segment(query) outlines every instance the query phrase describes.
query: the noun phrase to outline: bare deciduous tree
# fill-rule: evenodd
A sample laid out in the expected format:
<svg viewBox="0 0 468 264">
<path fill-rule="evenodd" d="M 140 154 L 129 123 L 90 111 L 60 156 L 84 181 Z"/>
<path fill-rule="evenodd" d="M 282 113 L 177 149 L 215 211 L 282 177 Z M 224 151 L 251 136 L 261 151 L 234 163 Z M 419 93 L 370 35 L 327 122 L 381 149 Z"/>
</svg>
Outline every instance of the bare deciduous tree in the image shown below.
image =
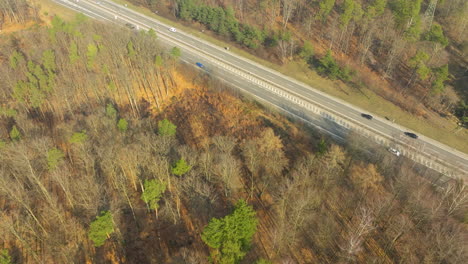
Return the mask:
<svg viewBox="0 0 468 264">
<path fill-rule="evenodd" d="M 283 20 L 282 18 L 283 24 L 283 29 L 285 29 L 289 20 L 291 19 L 298 5 L 300 0 L 281 0 L 282 8 L 282 12 Z"/>
<path fill-rule="evenodd" d="M 362 250 L 362 245 L 364 242 L 366 237 L 371 231 L 375 229 L 374 222 L 374 218 L 370 210 L 365 207 L 360 207 L 358 210 L 357 215 L 359 219 L 356 225 L 350 227 L 344 245 L 340 246 L 344 254 L 345 259 L 352 260 L 356 255 L 358 253 Z"/>
<path fill-rule="evenodd" d="M 447 210 L 447 214 L 450 215 L 454 214 L 455 212 L 465 210 L 468 206 L 468 190 L 465 184 L 462 179 L 460 179 L 453 182 L 448 183 L 446 187 L 443 188 L 442 198 L 446 205 Z"/>
<path fill-rule="evenodd" d="M 230 154 L 223 154 L 225 153 L 219 155 L 215 164 L 214 169 L 215 173 L 220 177 L 223 184 L 225 196 L 228 197 L 232 190 L 240 189 L 240 168 L 241 164 L 235 157 Z"/>
</svg>

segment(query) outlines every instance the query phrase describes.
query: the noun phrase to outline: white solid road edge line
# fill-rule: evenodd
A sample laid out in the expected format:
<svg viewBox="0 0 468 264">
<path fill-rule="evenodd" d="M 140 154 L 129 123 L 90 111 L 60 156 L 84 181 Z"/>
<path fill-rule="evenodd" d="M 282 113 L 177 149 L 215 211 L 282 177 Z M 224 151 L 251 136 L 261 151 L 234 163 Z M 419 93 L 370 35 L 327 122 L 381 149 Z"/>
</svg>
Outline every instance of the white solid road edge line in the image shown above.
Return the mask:
<svg viewBox="0 0 468 264">
<path fill-rule="evenodd" d="M 209 56 L 218 63 L 222 61 L 222 63 L 228 66 L 232 66 L 236 67 L 229 62 L 226 62 L 206 52 L 195 47 L 191 45 L 181 41 L 168 34 L 160 32 L 160 35 L 167 41 L 175 43 L 179 43 L 179 45 L 184 46 L 189 49 L 191 49 L 197 53 L 201 53 Z M 343 117 L 341 114 L 336 112 L 328 107 L 323 106 L 319 103 L 315 102 L 307 102 L 313 104 L 318 104 L 320 108 L 324 109 L 323 111 L 327 112 L 331 112 L 339 118 L 349 119 L 352 120 L 351 123 L 356 123 L 368 130 L 370 130 L 384 138 L 389 138 L 391 142 L 394 138 L 378 131 L 373 128 L 361 123 L 354 119 L 346 116 Z M 279 86 L 269 80 L 263 80 L 265 79 L 249 72 L 246 72 L 250 75 L 256 79 L 255 82 L 262 86 L 266 85 L 261 85 L 261 82 L 269 83 L 281 89 L 284 89 L 284 87 Z M 128 19 L 121 19 L 121 20 L 141 25 L 143 29 L 148 29 L 152 27 L 136 20 L 137 18 L 128 17 L 127 15 L 119 14 L 120 16 L 124 16 Z M 103 11 L 112 15 L 114 15 L 115 10 L 105 10 L 110 9 L 101 5 L 95 5 L 91 1 L 91 5 L 97 7 Z M 299 95 L 292 91 L 288 92 L 293 93 L 296 98 L 292 98 L 291 96 L 288 96 L 288 100 L 296 102 L 298 96 L 300 99 L 299 100 L 310 100 L 307 98 L 301 98 L 304 96 Z M 408 146 L 412 148 L 417 152 L 420 152 L 420 155 L 427 156 L 426 158 L 433 158 L 435 156 L 420 151 L 416 149 L 412 146 Z M 459 169 L 451 164 L 447 164 L 445 161 L 441 160 L 436 156 L 435 159 L 445 165 L 457 169 Z M 165 24 L 150 18 L 145 17 L 149 20 L 154 23 L 159 24 Z M 131 10 L 129 10 L 137 15 L 144 16 L 144 15 L 138 13 Z M 399 140 L 399 145 L 403 145 L 403 141 Z M 271 90 L 268 86 L 265 88 Z M 123 8 L 128 10 L 128 8 L 121 7 Z M 284 111 L 288 110 L 282 109 Z M 88 10 L 83 8 L 81 9 Z M 258 96 L 254 95 L 255 96 L 258 98 Z M 236 85 L 238 89 L 239 87 Z M 378 140 L 379 142 L 382 140 Z M 264 99 L 261 100 L 265 101 Z"/>
</svg>

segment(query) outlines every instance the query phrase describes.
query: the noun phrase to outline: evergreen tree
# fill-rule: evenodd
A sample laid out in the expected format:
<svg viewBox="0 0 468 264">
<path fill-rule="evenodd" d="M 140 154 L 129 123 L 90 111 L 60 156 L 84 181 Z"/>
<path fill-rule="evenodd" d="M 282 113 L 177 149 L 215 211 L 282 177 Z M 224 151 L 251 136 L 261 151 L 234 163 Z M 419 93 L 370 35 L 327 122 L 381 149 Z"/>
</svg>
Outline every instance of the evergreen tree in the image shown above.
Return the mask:
<svg viewBox="0 0 468 264">
<path fill-rule="evenodd" d="M 258 260 L 254 263 L 257 264 L 274 264 L 270 261 L 266 260 L 262 258 Z"/>
<path fill-rule="evenodd" d="M 15 50 L 11 55 L 10 58 L 10 66 L 12 69 L 16 69 L 18 65 L 24 61 L 24 58 L 22 54 Z"/>
<path fill-rule="evenodd" d="M 110 118 L 115 120 L 115 119 L 117 115 L 117 111 L 111 103 L 108 103 L 106 106 L 106 115 Z"/>
<path fill-rule="evenodd" d="M 162 55 L 156 55 L 155 58 L 155 62 L 154 62 L 156 67 L 160 67 L 163 66 L 163 60 L 161 56 Z"/>
<path fill-rule="evenodd" d="M 429 76 L 431 72 L 431 69 L 424 64 L 420 64 L 416 71 L 416 72 L 421 80 L 426 80 Z"/>
<path fill-rule="evenodd" d="M 429 59 L 429 55 L 426 52 L 422 51 L 417 51 L 417 53 L 413 57 L 409 59 L 409 65 L 413 68 L 415 68 L 427 61 Z"/>
<path fill-rule="evenodd" d="M 78 144 L 82 143 L 86 141 L 88 136 L 87 137 L 86 131 L 83 130 L 82 132 L 77 132 L 72 135 L 69 141 L 69 142 L 73 144 L 74 143 Z"/>
<path fill-rule="evenodd" d="M 79 58 L 78 49 L 77 44 L 74 42 L 72 42 L 70 46 L 70 50 L 69 57 L 70 63 L 74 64 Z"/>
<path fill-rule="evenodd" d="M 51 41 L 51 42 L 55 43 L 56 39 L 56 33 L 59 32 L 63 32 L 65 28 L 65 22 L 59 17 L 55 15 L 52 20 L 51 22 L 52 26 L 53 27 L 49 28 L 49 34 Z"/>
<path fill-rule="evenodd" d="M 117 89 L 117 88 L 114 82 L 112 81 L 110 81 L 107 86 L 108 89 L 112 92 L 116 91 Z"/>
<path fill-rule="evenodd" d="M 253 236 L 256 231 L 258 222 L 255 211 L 243 200 L 239 200 L 235 206 L 233 213 L 224 217 L 223 219 L 212 218 L 209 223 L 204 229 L 201 236 L 202 240 L 211 248 L 213 249 L 211 256 L 217 263 L 230 264 L 239 263 L 246 254 L 250 247 Z"/>
<path fill-rule="evenodd" d="M 330 50 L 328 50 L 325 56 L 320 59 L 319 61 L 319 65 L 317 69 L 318 72 L 326 75 L 331 79 L 333 80 L 339 78 L 340 74 L 340 70 L 338 65 L 335 60 L 332 56 Z"/>
<path fill-rule="evenodd" d="M 0 107 L 0 116 L 9 117 L 14 117 L 18 114 L 16 110 L 15 109 Z"/>
<path fill-rule="evenodd" d="M 53 50 L 47 50 L 43 52 L 42 57 L 42 65 L 49 75 L 53 74 L 56 70 L 55 53 Z"/>
<path fill-rule="evenodd" d="M 444 91 L 445 87 L 444 82 L 450 79 L 449 76 L 448 68 L 448 64 L 445 65 L 440 67 L 433 70 L 435 77 L 434 81 L 432 83 L 431 89 L 433 93 L 440 93 Z"/>
<path fill-rule="evenodd" d="M 344 0 L 343 4 L 341 8 L 342 9 L 342 13 L 339 18 L 340 22 L 340 25 L 342 28 L 347 26 L 350 21 L 353 17 L 353 13 L 356 6 L 356 3 L 353 1 L 355 0 Z"/>
<path fill-rule="evenodd" d="M 56 148 L 51 148 L 47 153 L 47 159 L 48 167 L 49 171 L 56 169 L 61 160 L 64 158 L 64 153 L 60 150 Z"/>
<path fill-rule="evenodd" d="M 430 73 L 430 70 L 425 64 L 427 60 L 428 62 L 429 56 L 426 52 L 422 51 L 418 51 L 413 57 L 409 59 L 408 63 L 409 65 L 413 70 L 413 74 L 408 83 L 408 84 L 412 82 L 414 78 L 413 77 L 415 73 L 416 73 L 418 77 L 422 80 L 423 80 L 427 79 Z"/>
<path fill-rule="evenodd" d="M 462 122 L 463 126 L 467 127 L 468 125 L 468 103 L 465 103 L 464 99 L 459 102 L 459 104 L 455 110 L 455 114 L 459 119 Z"/>
<path fill-rule="evenodd" d="M 19 141 L 21 138 L 21 134 L 19 130 L 17 129 L 16 125 L 14 125 L 11 130 L 9 134 L 12 141 Z"/>
<path fill-rule="evenodd" d="M 150 180 L 145 180 L 144 185 L 144 190 L 141 196 L 141 199 L 147 204 L 150 209 L 157 210 L 159 206 L 158 203 L 166 189 L 166 184 L 159 180 L 154 179 Z"/>
<path fill-rule="evenodd" d="M 188 165 L 184 159 L 179 159 L 172 168 L 172 170 L 171 170 L 174 175 L 181 176 L 191 170 L 192 166 Z"/>
<path fill-rule="evenodd" d="M 161 136 L 175 136 L 176 132 L 177 126 L 176 126 L 168 120 L 166 119 L 163 120 L 158 122 L 158 134 Z"/>
<path fill-rule="evenodd" d="M 418 41 L 420 37 L 422 28 L 421 21 L 421 17 L 418 15 L 413 18 L 411 23 L 408 28 L 404 31 L 404 35 L 407 40 L 412 41 Z"/>
<path fill-rule="evenodd" d="M 324 138 L 321 138 L 320 143 L 319 141 L 318 146 L 317 153 L 321 156 L 322 156 L 327 152 L 328 148 L 326 141 L 325 142 Z"/>
<path fill-rule="evenodd" d="M 335 2 L 335 0 L 321 0 L 319 4 L 319 10 L 317 14 L 317 19 L 322 20 L 320 21 L 325 22 L 328 16 L 332 10 L 334 6 Z"/>
<path fill-rule="evenodd" d="M 127 44 L 127 53 L 129 57 L 134 57 L 136 54 L 134 47 L 134 45 L 132 41 L 129 41 Z"/>
<path fill-rule="evenodd" d="M 419 13 L 421 8 L 421 4 L 422 0 L 396 0 L 392 1 L 390 6 L 392 10 L 395 21 L 398 27 L 404 30 L 408 28 L 414 23 L 414 19 L 419 16 Z"/>
<path fill-rule="evenodd" d="M 158 38 L 157 37 L 157 35 L 154 29 L 150 28 L 147 33 L 148 35 L 149 36 L 154 39 Z"/>
<path fill-rule="evenodd" d="M 7 249 L 3 249 L 1 250 L 0 251 L 0 264 L 12 264 L 10 255 L 9 254 Z"/>
<path fill-rule="evenodd" d="M 171 50 L 170 54 L 175 58 L 179 58 L 181 55 L 181 50 L 177 47 L 173 47 Z"/>
<path fill-rule="evenodd" d="M 371 19 L 372 19 L 376 17 L 381 16 L 384 12 L 387 4 L 387 0 L 374 0 L 371 4 L 367 6 L 365 14 L 365 16 Z"/>
<path fill-rule="evenodd" d="M 441 44 L 444 47 L 448 45 L 448 41 L 447 37 L 444 36 L 444 33 L 441 25 L 437 24 L 438 23 L 433 23 L 430 30 L 424 35 L 424 39 L 428 41 L 430 41 Z"/>
<path fill-rule="evenodd" d="M 95 247 L 99 247 L 103 245 L 107 239 L 114 231 L 114 227 L 112 215 L 109 211 L 103 211 L 100 216 L 97 216 L 95 220 L 90 224 L 90 228 L 88 234 L 89 238 L 93 241 Z"/>
<path fill-rule="evenodd" d="M 96 56 L 97 56 L 98 50 L 97 46 L 91 43 L 87 45 L 87 68 L 90 70 L 94 68 Z"/>
<path fill-rule="evenodd" d="M 125 119 L 121 118 L 121 120 L 120 118 L 117 124 L 117 127 L 120 132 L 125 133 L 127 131 L 128 127 L 128 123 Z"/>
<path fill-rule="evenodd" d="M 308 63 L 314 54 L 314 48 L 311 43 L 310 41 L 305 41 L 303 46 L 300 51 L 299 56 L 305 60 Z"/>
</svg>

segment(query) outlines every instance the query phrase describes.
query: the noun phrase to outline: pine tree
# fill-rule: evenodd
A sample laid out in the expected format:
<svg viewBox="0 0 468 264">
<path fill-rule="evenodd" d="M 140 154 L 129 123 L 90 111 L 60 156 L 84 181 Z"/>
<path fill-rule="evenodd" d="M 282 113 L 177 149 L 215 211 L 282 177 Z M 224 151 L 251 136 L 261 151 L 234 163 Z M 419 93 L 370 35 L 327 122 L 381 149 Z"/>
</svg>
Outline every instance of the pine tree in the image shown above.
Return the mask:
<svg viewBox="0 0 468 264">
<path fill-rule="evenodd" d="M 150 209 L 157 210 L 159 207 L 158 203 L 166 189 L 166 184 L 159 180 L 154 179 L 150 180 L 145 180 L 144 185 L 144 190 L 141 196 L 141 199 L 147 204 Z"/>
<path fill-rule="evenodd" d="M 161 56 L 162 55 L 156 55 L 155 58 L 155 62 L 154 62 L 156 67 L 160 67 L 163 66 L 163 60 Z"/>
<path fill-rule="evenodd" d="M 212 218 L 209 223 L 204 229 L 201 236 L 202 240 L 213 250 L 211 255 L 217 264 L 218 263 L 232 264 L 239 263 L 249 250 L 253 236 L 256 231 L 258 222 L 255 211 L 243 200 L 239 200 L 235 206 L 235 211 L 231 214 L 226 216 L 222 219 Z"/>
<path fill-rule="evenodd" d="M 157 35 L 155 31 L 151 28 L 150 28 L 147 33 L 148 35 L 149 36 L 154 39 L 158 38 L 157 37 Z"/>
<path fill-rule="evenodd" d="M 10 137 L 12 141 L 19 141 L 21 139 L 21 135 L 19 130 L 17 129 L 16 125 L 14 125 L 11 130 L 9 134 L 10 134 Z"/>
<path fill-rule="evenodd" d="M 376 17 L 381 16 L 384 12 L 387 4 L 387 0 L 374 0 L 366 9 L 365 16 L 371 19 L 375 18 Z"/>
<path fill-rule="evenodd" d="M 430 69 L 424 64 L 429 60 L 429 56 L 426 52 L 422 51 L 418 51 L 413 57 L 409 59 L 408 63 L 411 68 L 413 69 L 413 73 L 409 81 L 407 87 L 414 79 L 414 75 L 417 74 L 417 76 L 422 80 L 426 80 L 430 73 Z"/>
<path fill-rule="evenodd" d="M 254 263 L 257 264 L 272 264 L 272 262 L 264 259 L 262 258 L 258 260 Z"/>
<path fill-rule="evenodd" d="M 106 115 L 110 118 L 115 120 L 115 119 L 117 115 L 117 111 L 111 103 L 108 103 L 106 106 Z"/>
<path fill-rule="evenodd" d="M 354 0 L 346 0 L 343 2 L 343 6 L 341 8 L 343 13 L 341 14 L 339 18 L 340 22 L 340 26 L 343 28 L 347 26 L 350 21 L 353 17 L 353 13 L 356 6 L 356 2 L 355 4 Z"/>
<path fill-rule="evenodd" d="M 43 52 L 42 57 L 42 64 L 44 68 L 47 72 L 50 75 L 56 71 L 55 52 L 52 50 L 47 50 Z"/>
<path fill-rule="evenodd" d="M 82 132 L 77 132 L 72 135 L 69 141 L 71 143 L 75 143 L 77 144 L 82 143 L 86 141 L 88 136 L 87 137 L 86 131 L 83 130 Z"/>
<path fill-rule="evenodd" d="M 128 123 L 125 119 L 121 118 L 121 120 L 120 118 L 117 124 L 117 127 L 120 132 L 125 133 L 127 131 L 128 127 Z"/>
<path fill-rule="evenodd" d="M 134 50 L 134 45 L 132 41 L 129 41 L 127 44 L 127 52 L 128 56 L 132 58 L 133 57 L 136 55 L 135 48 Z"/>
<path fill-rule="evenodd" d="M 174 175 L 181 176 L 191 170 L 192 166 L 188 165 L 184 159 L 179 159 L 172 168 L 172 170 L 171 170 Z"/>
<path fill-rule="evenodd" d="M 60 150 L 56 148 L 51 148 L 47 153 L 47 160 L 49 172 L 55 169 L 63 158 L 64 158 L 64 153 Z"/>
<path fill-rule="evenodd" d="M 324 0 L 319 3 L 319 11 L 317 15 L 317 19 L 322 20 L 320 21 L 325 22 L 327 18 L 334 6 L 335 2 L 335 0 Z"/>
<path fill-rule="evenodd" d="M 158 134 L 161 136 L 173 136 L 176 134 L 176 130 L 177 126 L 176 126 L 168 120 L 166 119 L 163 120 L 158 122 Z"/>
<path fill-rule="evenodd" d="M 74 42 L 72 42 L 70 46 L 70 50 L 69 57 L 70 63 L 73 64 L 79 59 L 78 48 L 77 44 Z"/>
<path fill-rule="evenodd" d="M 318 73 L 326 74 L 329 78 L 333 80 L 338 78 L 340 74 L 340 70 L 338 65 L 335 60 L 332 56 L 330 50 L 328 50 L 325 56 L 320 59 L 319 61 L 319 65 L 317 69 Z"/>
<path fill-rule="evenodd" d="M 96 56 L 97 56 L 98 48 L 93 44 L 89 44 L 87 47 L 87 68 L 90 70 L 94 68 Z"/>
<path fill-rule="evenodd" d="M 6 146 L 6 142 L 0 139 L 0 150 Z"/>
<path fill-rule="evenodd" d="M 448 68 L 448 64 L 445 65 L 437 68 L 436 68 L 433 70 L 435 77 L 434 81 L 432 83 L 431 89 L 433 93 L 440 93 L 444 91 L 445 87 L 444 82 L 450 79 L 449 76 Z"/>
<path fill-rule="evenodd" d="M 18 65 L 24 61 L 24 58 L 22 54 L 15 50 L 11 55 L 10 58 L 10 66 L 12 69 L 16 69 Z"/>
<path fill-rule="evenodd" d="M 305 41 L 303 46 L 299 54 L 299 56 L 305 60 L 307 63 L 311 59 L 314 54 L 314 48 L 311 43 L 310 41 Z"/>
<path fill-rule="evenodd" d="M 175 58 L 179 58 L 181 55 L 181 50 L 177 47 L 173 47 L 171 50 L 170 54 Z"/>
<path fill-rule="evenodd" d="M 391 2 L 391 7 L 395 21 L 398 27 L 405 30 L 411 26 L 414 22 L 414 21 L 419 15 L 422 0 L 396 0 Z"/>
<path fill-rule="evenodd" d="M 444 32 L 443 31 L 442 26 L 434 22 L 430 30 L 424 35 L 424 39 L 428 41 L 430 41 L 441 44 L 444 47 L 448 45 L 448 41 L 447 37 L 444 36 Z"/>
<path fill-rule="evenodd" d="M 112 215 L 109 211 L 103 211 L 100 216 L 97 216 L 95 220 L 90 224 L 90 228 L 88 234 L 89 238 L 93 241 L 95 247 L 99 247 L 103 245 L 107 239 L 114 231 L 114 227 Z"/>
<path fill-rule="evenodd" d="M 7 249 L 3 249 L 1 250 L 0 251 L 0 264 L 12 264 L 10 255 L 9 254 Z"/>
</svg>

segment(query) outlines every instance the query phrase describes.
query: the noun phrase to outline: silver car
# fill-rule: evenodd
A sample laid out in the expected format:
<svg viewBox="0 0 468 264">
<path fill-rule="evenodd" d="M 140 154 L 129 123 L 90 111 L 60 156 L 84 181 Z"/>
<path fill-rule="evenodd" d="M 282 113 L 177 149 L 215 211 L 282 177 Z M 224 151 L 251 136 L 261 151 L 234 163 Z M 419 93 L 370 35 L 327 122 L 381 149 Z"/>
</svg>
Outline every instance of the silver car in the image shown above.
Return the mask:
<svg viewBox="0 0 468 264">
<path fill-rule="evenodd" d="M 389 148 L 388 151 L 397 156 L 400 156 L 401 155 L 400 151 L 399 151 L 394 148 Z"/>
</svg>

